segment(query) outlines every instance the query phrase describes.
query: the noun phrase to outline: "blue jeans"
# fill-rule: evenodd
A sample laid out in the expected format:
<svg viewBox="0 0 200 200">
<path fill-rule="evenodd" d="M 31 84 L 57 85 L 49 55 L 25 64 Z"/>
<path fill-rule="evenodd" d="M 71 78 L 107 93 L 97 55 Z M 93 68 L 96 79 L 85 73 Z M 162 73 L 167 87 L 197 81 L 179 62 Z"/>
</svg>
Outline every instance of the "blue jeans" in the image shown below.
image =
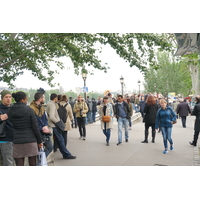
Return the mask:
<svg viewBox="0 0 200 200">
<path fill-rule="evenodd" d="M 168 147 L 167 140 L 169 141 L 170 145 L 173 145 L 173 142 L 171 137 L 172 131 L 172 127 L 161 127 L 162 134 L 163 136 L 163 140 L 165 149 L 169 148 Z"/>
<path fill-rule="evenodd" d="M 106 138 L 106 142 L 109 142 L 110 139 L 111 129 L 106 129 L 106 123 L 104 123 L 104 127 L 103 132 L 105 134 Z"/>
<path fill-rule="evenodd" d="M 120 118 L 122 117 L 118 118 L 118 142 L 122 142 L 122 127 L 126 128 L 125 129 L 125 139 L 128 139 L 129 135 L 128 134 L 128 123 L 129 123 L 128 119 L 124 118 Z"/>
<path fill-rule="evenodd" d="M 67 149 L 65 145 L 65 143 L 62 133 L 58 132 L 60 131 L 55 127 L 53 127 L 53 131 L 56 137 L 58 145 L 58 147 L 60 151 L 63 156 L 63 158 L 65 158 L 71 155 L 71 154 Z"/>
<path fill-rule="evenodd" d="M 13 166 L 14 161 L 13 158 L 13 143 L 11 142 L 7 142 L 5 143 L 0 143 L 0 165 L 5 166 Z"/>
<path fill-rule="evenodd" d="M 91 123 L 92 123 L 92 114 L 90 110 L 87 114 L 86 120 L 86 124 Z"/>
</svg>

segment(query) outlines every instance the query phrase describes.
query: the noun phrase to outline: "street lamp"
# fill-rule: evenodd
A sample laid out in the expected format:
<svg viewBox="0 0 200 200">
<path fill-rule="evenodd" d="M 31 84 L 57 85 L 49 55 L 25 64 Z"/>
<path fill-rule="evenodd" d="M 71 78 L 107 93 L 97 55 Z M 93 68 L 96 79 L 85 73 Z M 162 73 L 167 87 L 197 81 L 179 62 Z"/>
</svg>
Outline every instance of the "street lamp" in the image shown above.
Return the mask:
<svg viewBox="0 0 200 200">
<path fill-rule="evenodd" d="M 124 79 L 121 75 L 120 81 L 122 89 L 122 97 L 123 95 L 123 87 L 124 83 Z"/>
<path fill-rule="evenodd" d="M 141 81 L 139 79 L 138 81 L 139 91 L 139 96 L 140 94 L 140 85 Z"/>
<path fill-rule="evenodd" d="M 82 77 L 84 81 L 84 87 L 86 87 L 86 83 L 87 73 L 83 72 L 82 73 Z M 85 88 L 84 94 L 84 98 L 86 101 L 86 90 Z"/>
</svg>

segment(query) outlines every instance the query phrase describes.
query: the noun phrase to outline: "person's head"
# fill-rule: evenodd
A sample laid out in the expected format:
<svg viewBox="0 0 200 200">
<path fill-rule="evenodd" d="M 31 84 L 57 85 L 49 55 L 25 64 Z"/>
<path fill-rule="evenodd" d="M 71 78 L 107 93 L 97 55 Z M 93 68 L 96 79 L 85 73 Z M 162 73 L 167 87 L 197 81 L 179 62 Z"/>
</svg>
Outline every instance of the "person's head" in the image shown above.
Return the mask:
<svg viewBox="0 0 200 200">
<path fill-rule="evenodd" d="M 110 97 L 113 95 L 109 92 L 107 96 Z"/>
<path fill-rule="evenodd" d="M 103 98 L 103 103 L 106 104 L 108 103 L 108 97 L 106 96 L 104 97 Z"/>
<path fill-rule="evenodd" d="M 4 104 L 6 106 L 10 106 L 10 105 L 12 101 L 12 97 L 11 92 L 7 90 L 3 90 L 1 93 L 2 104 Z"/>
<path fill-rule="evenodd" d="M 40 104 L 44 104 L 45 100 L 45 95 L 41 92 L 37 92 L 36 94 L 35 92 L 34 98 L 35 102 L 39 102 Z"/>
<path fill-rule="evenodd" d="M 72 101 L 72 97 L 69 97 L 69 100 Z"/>
<path fill-rule="evenodd" d="M 61 100 L 62 96 L 60 93 L 58 96 L 57 94 L 58 102 L 62 101 Z"/>
<path fill-rule="evenodd" d="M 81 95 L 78 95 L 78 96 L 77 100 L 78 98 L 78 102 L 81 102 L 83 100 Z"/>
<path fill-rule="evenodd" d="M 13 97 L 16 103 L 22 102 L 23 103 L 27 103 L 28 101 L 26 93 L 25 93 L 21 91 L 14 93 L 12 93 L 12 97 Z"/>
<path fill-rule="evenodd" d="M 195 98 L 195 100 L 197 103 L 200 102 L 200 96 L 198 94 Z"/>
<path fill-rule="evenodd" d="M 53 92 L 50 96 L 50 100 L 53 101 L 57 102 L 58 98 L 58 95 L 54 93 Z"/>
<path fill-rule="evenodd" d="M 118 95 L 117 100 L 119 101 L 117 102 L 122 102 L 123 100 L 123 96 L 122 95 Z"/>
<path fill-rule="evenodd" d="M 68 99 L 66 95 L 62 95 L 61 101 L 68 101 Z"/>
<path fill-rule="evenodd" d="M 167 102 L 163 99 L 161 99 L 160 102 L 161 107 L 164 109 L 166 108 L 167 104 Z"/>
<path fill-rule="evenodd" d="M 155 97 L 151 95 L 149 95 L 146 101 L 147 104 L 152 105 L 156 104 Z"/>
</svg>

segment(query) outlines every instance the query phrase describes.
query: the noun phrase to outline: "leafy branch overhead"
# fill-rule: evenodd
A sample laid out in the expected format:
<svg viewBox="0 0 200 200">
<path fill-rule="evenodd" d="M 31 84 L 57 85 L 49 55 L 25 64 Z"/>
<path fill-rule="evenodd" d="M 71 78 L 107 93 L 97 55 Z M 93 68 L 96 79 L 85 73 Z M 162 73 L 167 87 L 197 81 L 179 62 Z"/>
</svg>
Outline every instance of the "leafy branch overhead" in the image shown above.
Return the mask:
<svg viewBox="0 0 200 200">
<path fill-rule="evenodd" d="M 4 34 L 0 34 L 0 81 L 7 82 L 11 87 L 13 81 L 26 70 L 30 70 L 34 76 L 38 77 L 41 81 L 47 81 L 50 86 L 53 86 L 52 81 L 56 71 L 50 70 L 50 63 L 55 62 L 58 67 L 63 69 L 65 64 L 59 61 L 59 57 L 69 57 L 73 64 L 75 74 L 79 74 L 82 69 L 88 70 L 89 66 L 96 68 L 105 72 L 110 68 L 106 63 L 103 64 L 98 58 L 98 54 L 101 53 L 101 47 L 97 49 L 97 46 L 110 45 L 116 52 L 119 56 L 129 63 L 131 67 L 135 66 L 144 74 L 147 70 L 147 64 L 155 65 L 156 63 L 154 49 L 156 46 L 161 50 L 170 50 L 172 46 L 167 34 L 135 33 L 127 33 L 123 34 L 115 33 L 98 33 L 94 34 L 84 33 L 14 33 L 11 34 L 8 33 Z"/>
</svg>

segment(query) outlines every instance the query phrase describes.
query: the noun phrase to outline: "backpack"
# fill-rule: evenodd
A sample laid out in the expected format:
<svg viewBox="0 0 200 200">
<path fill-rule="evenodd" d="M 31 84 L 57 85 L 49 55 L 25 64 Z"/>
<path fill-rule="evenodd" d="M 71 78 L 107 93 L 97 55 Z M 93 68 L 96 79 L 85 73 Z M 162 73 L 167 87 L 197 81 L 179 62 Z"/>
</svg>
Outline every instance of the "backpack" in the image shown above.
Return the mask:
<svg viewBox="0 0 200 200">
<path fill-rule="evenodd" d="M 67 103 L 63 106 L 59 105 L 61 104 L 59 102 L 58 105 L 59 107 L 57 111 L 60 118 L 60 120 L 61 118 L 63 122 L 66 123 L 67 117 L 68 117 L 67 114 L 66 106 L 69 105 Z"/>
</svg>

